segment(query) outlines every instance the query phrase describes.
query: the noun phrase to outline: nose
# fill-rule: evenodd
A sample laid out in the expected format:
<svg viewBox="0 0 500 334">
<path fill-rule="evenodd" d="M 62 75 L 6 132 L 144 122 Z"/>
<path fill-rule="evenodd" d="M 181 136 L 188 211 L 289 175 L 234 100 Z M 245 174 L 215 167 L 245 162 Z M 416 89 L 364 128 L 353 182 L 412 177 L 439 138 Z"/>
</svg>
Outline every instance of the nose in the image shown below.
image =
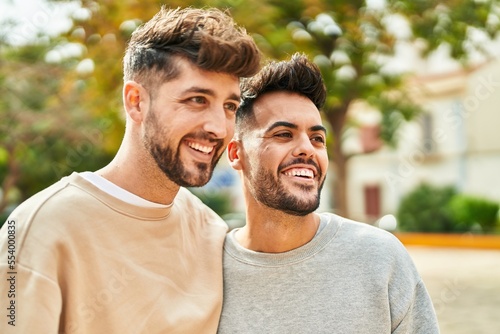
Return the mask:
<svg viewBox="0 0 500 334">
<path fill-rule="evenodd" d="M 293 156 L 311 157 L 313 156 L 315 152 L 315 148 L 311 142 L 311 140 L 307 134 L 306 134 L 299 136 L 297 139 L 297 144 L 294 148 L 293 151 Z"/>
<path fill-rule="evenodd" d="M 234 128 L 234 124 L 230 124 L 231 121 L 226 117 L 226 111 L 222 108 L 214 108 L 206 112 L 206 118 L 203 125 L 203 129 L 207 132 L 212 135 L 216 138 L 221 139 L 226 138 L 229 134 L 230 131 Z"/>
</svg>

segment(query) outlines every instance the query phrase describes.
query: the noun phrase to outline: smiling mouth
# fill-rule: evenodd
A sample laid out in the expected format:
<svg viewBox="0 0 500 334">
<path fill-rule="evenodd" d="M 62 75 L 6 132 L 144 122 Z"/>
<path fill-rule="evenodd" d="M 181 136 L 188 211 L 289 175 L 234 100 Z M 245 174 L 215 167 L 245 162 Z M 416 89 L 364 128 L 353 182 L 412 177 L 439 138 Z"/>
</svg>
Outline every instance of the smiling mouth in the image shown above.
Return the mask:
<svg viewBox="0 0 500 334">
<path fill-rule="evenodd" d="M 208 155 L 214 151 L 214 146 L 208 146 L 202 145 L 198 143 L 192 142 L 187 142 L 187 145 L 194 150 Z"/>
<path fill-rule="evenodd" d="M 304 168 L 295 168 L 288 170 L 283 173 L 284 175 L 292 177 L 298 177 L 308 179 L 313 179 L 314 177 L 314 173 L 312 170 Z"/>
</svg>

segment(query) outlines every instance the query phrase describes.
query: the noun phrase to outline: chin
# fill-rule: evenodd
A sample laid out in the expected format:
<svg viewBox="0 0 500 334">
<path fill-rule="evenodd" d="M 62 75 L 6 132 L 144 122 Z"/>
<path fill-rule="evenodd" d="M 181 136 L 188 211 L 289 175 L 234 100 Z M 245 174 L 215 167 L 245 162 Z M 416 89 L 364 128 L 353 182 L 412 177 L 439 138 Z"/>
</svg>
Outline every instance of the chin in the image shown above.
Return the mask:
<svg viewBox="0 0 500 334">
<path fill-rule="evenodd" d="M 212 176 L 212 172 L 211 170 L 209 174 L 204 173 L 202 174 L 198 173 L 194 173 L 190 174 L 190 177 L 184 180 L 186 184 L 189 184 L 189 187 L 201 187 L 207 184 L 210 180 Z"/>
<path fill-rule="evenodd" d="M 312 203 L 303 203 L 303 206 L 298 203 L 294 203 L 294 205 L 283 207 L 277 209 L 291 215 L 296 216 L 306 216 L 313 212 L 317 210 L 319 206 L 319 202 L 316 202 Z"/>
<path fill-rule="evenodd" d="M 310 211 L 310 210 L 301 211 L 293 210 L 282 210 L 286 213 L 290 215 L 301 217 L 307 216 L 308 215 L 315 211 L 315 210 Z"/>
</svg>

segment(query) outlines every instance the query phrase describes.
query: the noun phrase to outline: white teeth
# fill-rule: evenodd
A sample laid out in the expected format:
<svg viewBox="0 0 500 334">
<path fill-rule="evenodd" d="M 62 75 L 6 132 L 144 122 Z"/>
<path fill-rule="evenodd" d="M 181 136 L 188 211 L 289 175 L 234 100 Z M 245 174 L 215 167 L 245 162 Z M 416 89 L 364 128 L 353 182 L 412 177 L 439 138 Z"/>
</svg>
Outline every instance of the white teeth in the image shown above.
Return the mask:
<svg viewBox="0 0 500 334">
<path fill-rule="evenodd" d="M 213 148 L 214 147 L 209 146 L 205 146 L 198 144 L 200 143 L 194 143 L 190 142 L 189 141 L 188 146 L 196 150 L 207 154 L 212 152 Z"/>
<path fill-rule="evenodd" d="M 293 169 L 284 173 L 285 175 L 290 176 L 300 176 L 309 178 L 313 178 L 314 176 L 314 174 L 312 170 L 306 169 Z"/>
</svg>

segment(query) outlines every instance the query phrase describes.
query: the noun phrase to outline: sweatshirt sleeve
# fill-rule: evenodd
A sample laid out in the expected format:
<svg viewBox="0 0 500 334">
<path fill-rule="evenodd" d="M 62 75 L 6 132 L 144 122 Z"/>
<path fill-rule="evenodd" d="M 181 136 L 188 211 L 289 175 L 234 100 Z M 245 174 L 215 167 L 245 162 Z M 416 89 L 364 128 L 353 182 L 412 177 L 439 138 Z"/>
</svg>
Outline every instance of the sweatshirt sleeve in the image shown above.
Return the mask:
<svg viewBox="0 0 500 334">
<path fill-rule="evenodd" d="M 1 275 L 0 286 L 2 297 L 0 302 L 2 313 L 0 328 L 0 333 L 58 333 L 61 309 L 62 304 L 60 291 L 58 287 L 54 282 L 43 276 L 17 263 L 14 270 L 7 265 L 2 261 L 0 268 Z M 5 253 L 3 252 L 2 256 L 5 257 Z"/>
<path fill-rule="evenodd" d="M 439 328 L 436 315 L 430 298 L 422 280 L 420 280 L 416 285 L 413 299 L 404 317 L 396 329 L 392 331 L 392 334 L 439 334 Z"/>
<path fill-rule="evenodd" d="M 51 241 L 52 230 L 48 227 L 48 232 L 38 233 L 32 233 L 36 227 L 33 223 L 34 212 L 38 210 L 45 197 L 36 195 L 17 207 L 4 224 L 0 230 L 0 333 L 58 333 L 62 306 L 62 300 L 56 272 L 56 252 L 46 247 Z M 51 222 L 50 217 L 42 221 Z"/>
</svg>

